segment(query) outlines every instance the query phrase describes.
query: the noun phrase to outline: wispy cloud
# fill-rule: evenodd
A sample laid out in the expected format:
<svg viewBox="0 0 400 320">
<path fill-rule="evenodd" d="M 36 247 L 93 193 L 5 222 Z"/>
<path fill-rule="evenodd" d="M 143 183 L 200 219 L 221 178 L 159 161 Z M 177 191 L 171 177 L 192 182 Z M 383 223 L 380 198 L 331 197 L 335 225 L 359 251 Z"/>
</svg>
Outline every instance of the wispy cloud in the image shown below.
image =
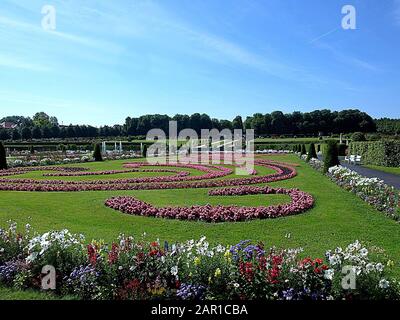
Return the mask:
<svg viewBox="0 0 400 320">
<path fill-rule="evenodd" d="M 321 49 L 323 49 L 330 52 L 337 60 L 348 65 L 352 67 L 354 67 L 368 71 L 376 72 L 380 72 L 384 71 L 378 66 L 374 65 L 374 64 L 348 54 L 341 50 L 339 50 L 332 46 L 325 43 L 318 43 L 317 47 Z"/>
<path fill-rule="evenodd" d="M 9 68 L 13 68 L 26 70 L 38 72 L 46 72 L 52 70 L 49 67 L 38 63 L 34 63 L 25 61 L 23 59 L 4 55 L 0 54 L 0 66 Z"/>
</svg>

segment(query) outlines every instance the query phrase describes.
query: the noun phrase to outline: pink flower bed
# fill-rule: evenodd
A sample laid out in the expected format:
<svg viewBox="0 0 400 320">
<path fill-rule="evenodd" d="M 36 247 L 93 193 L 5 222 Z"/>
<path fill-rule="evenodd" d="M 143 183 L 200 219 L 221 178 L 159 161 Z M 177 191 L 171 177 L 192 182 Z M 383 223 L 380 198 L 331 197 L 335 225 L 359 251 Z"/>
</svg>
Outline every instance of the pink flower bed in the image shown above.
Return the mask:
<svg viewBox="0 0 400 320">
<path fill-rule="evenodd" d="M 163 218 L 186 220 L 199 220 L 207 222 L 225 222 L 243 221 L 257 219 L 275 218 L 289 215 L 298 214 L 305 211 L 313 206 L 314 201 L 311 195 L 297 189 L 290 189 L 263 187 L 246 186 L 242 187 L 218 189 L 209 191 L 209 196 L 236 196 L 262 194 L 286 194 L 291 198 L 291 202 L 287 204 L 283 204 L 267 206 L 250 207 L 230 206 L 215 206 L 209 205 L 185 207 L 164 207 L 158 208 L 147 203 L 131 197 L 126 196 L 116 197 L 106 200 L 105 205 L 113 209 L 127 214 Z"/>
<path fill-rule="evenodd" d="M 82 181 L 45 180 L 23 179 L 8 179 L 4 178 L 0 179 L 0 190 L 17 191 L 42 191 L 46 192 L 99 191 L 122 190 L 145 190 L 168 189 L 205 188 L 236 186 L 265 183 L 283 180 L 291 178 L 296 175 L 295 169 L 285 164 L 271 164 L 267 161 L 257 160 L 256 165 L 267 167 L 276 171 L 275 173 L 262 176 L 253 175 L 249 177 L 226 179 L 217 179 L 228 175 L 232 173 L 232 169 L 220 166 L 213 166 L 181 164 L 174 164 L 169 166 L 173 167 L 190 168 L 203 171 L 204 175 L 194 176 L 182 176 L 182 175 L 154 177 L 147 177 L 127 179 L 116 179 L 104 180 Z M 137 163 L 133 164 L 126 164 L 125 167 L 135 167 L 147 165 L 142 163 Z M 164 167 L 166 165 L 159 165 Z"/>
</svg>

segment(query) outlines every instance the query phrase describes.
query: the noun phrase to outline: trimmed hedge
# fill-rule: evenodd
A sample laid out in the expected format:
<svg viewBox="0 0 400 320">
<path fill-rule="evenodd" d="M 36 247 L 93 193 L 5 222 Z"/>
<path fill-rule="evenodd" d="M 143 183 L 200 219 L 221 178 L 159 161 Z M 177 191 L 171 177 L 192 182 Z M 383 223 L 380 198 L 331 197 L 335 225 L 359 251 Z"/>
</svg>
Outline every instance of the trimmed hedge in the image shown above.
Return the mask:
<svg viewBox="0 0 400 320">
<path fill-rule="evenodd" d="M 394 140 L 380 140 L 382 141 L 364 142 L 352 142 L 350 145 L 349 154 L 354 155 L 360 155 L 362 158 L 362 162 L 365 164 L 390 167 L 400 167 L 400 141 Z"/>
</svg>

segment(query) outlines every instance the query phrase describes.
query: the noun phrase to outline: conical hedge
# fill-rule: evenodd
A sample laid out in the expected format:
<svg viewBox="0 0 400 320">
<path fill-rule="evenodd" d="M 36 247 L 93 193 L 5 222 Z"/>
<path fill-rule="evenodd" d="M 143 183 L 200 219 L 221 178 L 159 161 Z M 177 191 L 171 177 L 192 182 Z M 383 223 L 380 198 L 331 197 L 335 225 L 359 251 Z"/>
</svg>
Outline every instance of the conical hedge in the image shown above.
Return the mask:
<svg viewBox="0 0 400 320">
<path fill-rule="evenodd" d="M 4 170 L 7 169 L 6 151 L 4 146 L 2 142 L 0 142 L 0 170 Z"/>
<path fill-rule="evenodd" d="M 338 158 L 338 151 L 337 142 L 333 140 L 331 140 L 327 142 L 327 143 L 324 156 L 324 172 L 326 173 L 330 167 L 332 167 L 340 164 L 340 162 Z"/>
<path fill-rule="evenodd" d="M 314 143 L 310 143 L 308 150 L 307 158 L 306 161 L 308 162 L 313 158 L 317 158 L 316 149 L 315 150 L 315 145 Z"/>
<path fill-rule="evenodd" d="M 98 162 L 103 161 L 101 153 L 100 144 L 97 143 L 96 145 L 95 143 L 93 155 L 94 160 Z"/>
</svg>

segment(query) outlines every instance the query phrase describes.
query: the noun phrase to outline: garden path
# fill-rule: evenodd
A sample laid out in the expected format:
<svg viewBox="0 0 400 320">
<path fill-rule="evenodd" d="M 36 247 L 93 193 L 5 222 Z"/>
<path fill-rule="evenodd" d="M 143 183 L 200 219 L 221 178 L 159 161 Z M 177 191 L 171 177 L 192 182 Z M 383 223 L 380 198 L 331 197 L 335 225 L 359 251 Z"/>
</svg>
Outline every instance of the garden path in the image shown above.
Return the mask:
<svg viewBox="0 0 400 320">
<path fill-rule="evenodd" d="M 372 178 L 376 177 L 380 179 L 385 181 L 386 184 L 393 186 L 398 189 L 400 190 L 400 176 L 395 174 L 388 173 L 368 168 L 358 165 L 354 165 L 342 162 L 341 165 L 350 169 L 364 176 Z"/>
</svg>

